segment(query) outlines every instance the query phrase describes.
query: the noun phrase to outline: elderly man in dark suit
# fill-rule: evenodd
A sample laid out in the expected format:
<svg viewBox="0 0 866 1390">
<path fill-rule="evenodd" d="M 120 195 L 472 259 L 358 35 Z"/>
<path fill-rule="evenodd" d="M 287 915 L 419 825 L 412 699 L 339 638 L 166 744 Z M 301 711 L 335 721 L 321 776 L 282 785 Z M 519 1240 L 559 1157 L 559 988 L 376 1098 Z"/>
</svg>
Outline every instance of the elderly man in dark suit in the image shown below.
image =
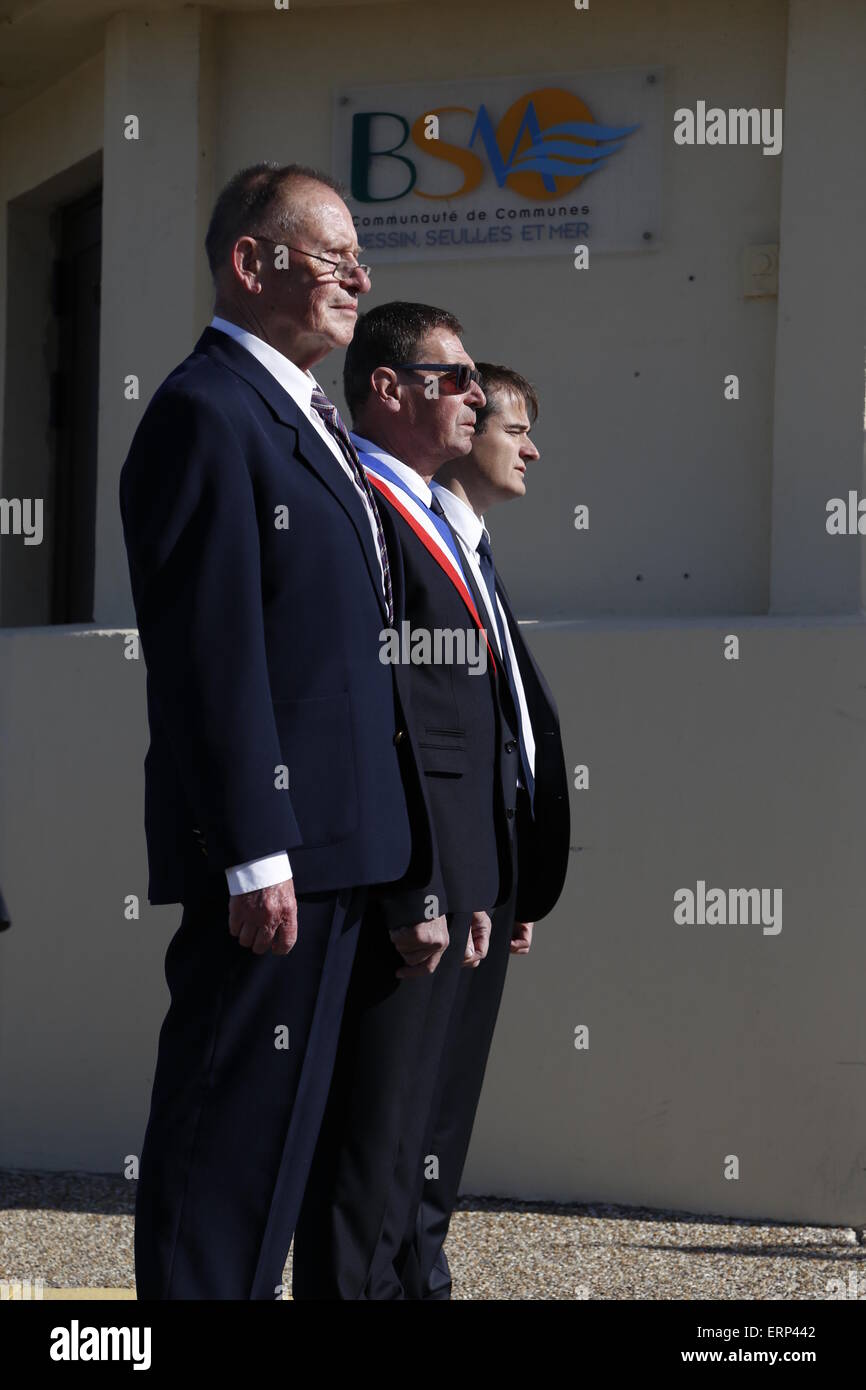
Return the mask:
<svg viewBox="0 0 866 1390">
<path fill-rule="evenodd" d="M 134 602 L 146 666 L 150 743 L 145 766 L 145 811 L 152 903 L 183 903 L 182 923 L 168 946 L 165 969 L 172 1002 L 162 1025 L 150 1113 L 141 1159 L 135 1227 L 136 1279 L 140 1299 L 272 1299 L 281 1295 L 281 1277 L 327 1096 L 345 997 L 370 883 L 437 882 L 428 814 L 413 734 L 403 714 L 402 670 L 379 661 L 379 632 L 395 618 L 391 569 L 377 501 L 354 457 L 343 423 L 310 369 L 353 336 L 359 298 L 371 284 L 339 186 L 314 168 L 261 164 L 241 172 L 222 190 L 205 241 L 216 292 L 214 317 L 189 355 L 162 383 L 142 416 L 122 472 L 120 498 Z M 444 916 L 402 922 L 387 943 L 386 973 L 430 974 L 448 943 Z"/>
</svg>

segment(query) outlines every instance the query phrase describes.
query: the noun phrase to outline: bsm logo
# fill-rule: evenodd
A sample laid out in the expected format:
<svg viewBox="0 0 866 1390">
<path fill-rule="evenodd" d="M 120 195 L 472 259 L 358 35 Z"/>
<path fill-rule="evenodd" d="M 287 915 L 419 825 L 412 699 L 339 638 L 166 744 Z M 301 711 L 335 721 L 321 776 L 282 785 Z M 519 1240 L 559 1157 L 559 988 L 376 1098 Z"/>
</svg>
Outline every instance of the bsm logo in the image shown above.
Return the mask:
<svg viewBox="0 0 866 1390">
<path fill-rule="evenodd" d="M 520 196 L 536 201 L 559 199 L 572 190 L 622 148 L 638 125 L 608 126 L 596 123 L 588 106 L 574 94 L 561 88 L 541 88 L 523 95 L 509 107 L 495 127 L 485 104 L 476 108 L 446 105 L 422 112 L 411 122 L 398 112 L 370 111 L 355 113 L 352 124 L 351 195 L 358 203 L 391 202 L 410 194 L 438 201 L 466 196 L 478 188 L 489 168 L 499 188 L 507 187 Z M 420 184 L 416 150 L 452 165 L 463 175 L 459 186 L 447 192 L 424 191 Z M 375 161 L 390 160 L 403 166 L 404 185 L 396 191 L 377 197 L 371 190 L 371 172 Z M 439 120 L 444 115 L 453 126 L 462 115 L 470 132 L 464 145 L 438 139 Z M 384 118 L 396 123 L 400 139 L 384 147 L 373 147 L 374 123 Z"/>
</svg>

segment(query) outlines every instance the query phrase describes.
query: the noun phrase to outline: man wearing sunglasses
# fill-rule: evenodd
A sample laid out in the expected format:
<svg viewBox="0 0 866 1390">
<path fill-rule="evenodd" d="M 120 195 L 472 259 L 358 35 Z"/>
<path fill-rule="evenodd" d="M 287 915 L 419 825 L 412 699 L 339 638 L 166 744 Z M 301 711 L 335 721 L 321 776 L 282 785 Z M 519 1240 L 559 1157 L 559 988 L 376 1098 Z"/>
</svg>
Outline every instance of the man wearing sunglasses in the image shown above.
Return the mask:
<svg viewBox="0 0 866 1390">
<path fill-rule="evenodd" d="M 419 889 L 404 881 L 371 889 L 371 908 L 363 924 L 345 1010 L 331 1091 L 295 1235 L 293 1289 L 295 1299 L 397 1300 L 415 1296 L 395 1267 L 425 1179 L 425 1141 L 460 974 L 482 965 L 490 932 L 489 911 L 511 896 L 518 743 L 509 719 L 505 672 L 484 628 L 482 598 L 429 484 L 445 462 L 471 451 L 477 410 L 485 405 L 476 370 L 461 341 L 462 327 L 452 314 L 424 305 L 397 302 L 380 306 L 362 316 L 346 355 L 343 386 L 355 428 L 351 436 L 377 495 L 392 563 L 396 630 L 406 623 L 413 635 L 461 631 L 483 644 L 484 670 L 432 657 L 407 666 L 409 707 L 432 817 L 435 863 L 432 880 Z M 388 938 L 433 916 L 446 918 L 449 938 L 433 975 L 429 959 L 402 970 Z"/>
</svg>

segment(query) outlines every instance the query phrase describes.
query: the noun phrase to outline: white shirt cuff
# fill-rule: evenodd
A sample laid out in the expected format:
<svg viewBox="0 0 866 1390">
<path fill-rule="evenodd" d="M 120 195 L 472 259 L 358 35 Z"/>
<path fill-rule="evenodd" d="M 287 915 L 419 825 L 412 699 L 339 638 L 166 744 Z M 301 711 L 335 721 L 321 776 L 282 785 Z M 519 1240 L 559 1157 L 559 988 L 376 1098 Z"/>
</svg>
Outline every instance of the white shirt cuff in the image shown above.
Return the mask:
<svg viewBox="0 0 866 1390">
<path fill-rule="evenodd" d="M 230 895 L 234 896 L 274 885 L 293 877 L 288 855 L 282 852 L 225 869 Z"/>
</svg>

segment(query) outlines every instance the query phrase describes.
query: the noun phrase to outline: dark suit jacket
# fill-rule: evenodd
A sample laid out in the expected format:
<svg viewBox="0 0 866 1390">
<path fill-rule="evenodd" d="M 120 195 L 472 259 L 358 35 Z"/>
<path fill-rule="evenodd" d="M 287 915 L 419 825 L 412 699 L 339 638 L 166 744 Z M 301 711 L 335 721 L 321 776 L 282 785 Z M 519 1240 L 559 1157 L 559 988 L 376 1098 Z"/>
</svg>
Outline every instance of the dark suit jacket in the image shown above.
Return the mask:
<svg viewBox="0 0 866 1390">
<path fill-rule="evenodd" d="M 497 573 L 497 589 L 504 607 L 525 693 L 536 745 L 534 817 L 527 815 L 523 797 L 519 799 L 517 823 L 518 849 L 518 890 L 515 916 L 518 921 L 538 921 L 551 911 L 561 894 L 568 867 L 570 831 L 569 785 L 560 732 L 558 713 L 551 691 L 522 634 L 505 588 Z"/>
<path fill-rule="evenodd" d="M 403 882 L 376 895 L 390 928 L 423 920 L 427 894 L 436 894 L 442 913 L 487 910 L 509 897 L 512 881 L 511 837 L 515 823 L 517 745 L 497 697 L 497 679 L 488 660 L 487 673 L 471 674 L 466 664 L 409 664 L 402 667 L 407 687 L 407 712 L 417 740 L 417 754 L 424 777 L 434 832 L 434 877 L 419 891 Z M 473 619 L 456 589 L 398 511 L 376 493 L 392 564 L 397 631 L 402 620 L 409 620 L 412 629 L 473 629 Z"/>
<path fill-rule="evenodd" d="M 394 742 L 403 719 L 394 669 L 379 662 L 379 632 L 386 623 L 378 559 L 364 507 L 339 464 L 287 392 L 245 348 L 214 328 L 206 328 L 192 352 L 159 387 L 136 430 L 121 476 L 120 500 L 132 588 L 147 676 L 150 745 L 145 762 L 145 815 L 152 903 L 180 902 L 201 877 L 203 851 L 211 872 L 287 849 L 298 892 L 333 890 L 398 878 L 410 868 L 420 882 L 432 874 L 432 841 L 410 739 Z M 288 767 L 288 790 L 274 786 L 280 764 Z M 288 508 L 288 530 L 275 524 L 280 508 Z"/>
</svg>

